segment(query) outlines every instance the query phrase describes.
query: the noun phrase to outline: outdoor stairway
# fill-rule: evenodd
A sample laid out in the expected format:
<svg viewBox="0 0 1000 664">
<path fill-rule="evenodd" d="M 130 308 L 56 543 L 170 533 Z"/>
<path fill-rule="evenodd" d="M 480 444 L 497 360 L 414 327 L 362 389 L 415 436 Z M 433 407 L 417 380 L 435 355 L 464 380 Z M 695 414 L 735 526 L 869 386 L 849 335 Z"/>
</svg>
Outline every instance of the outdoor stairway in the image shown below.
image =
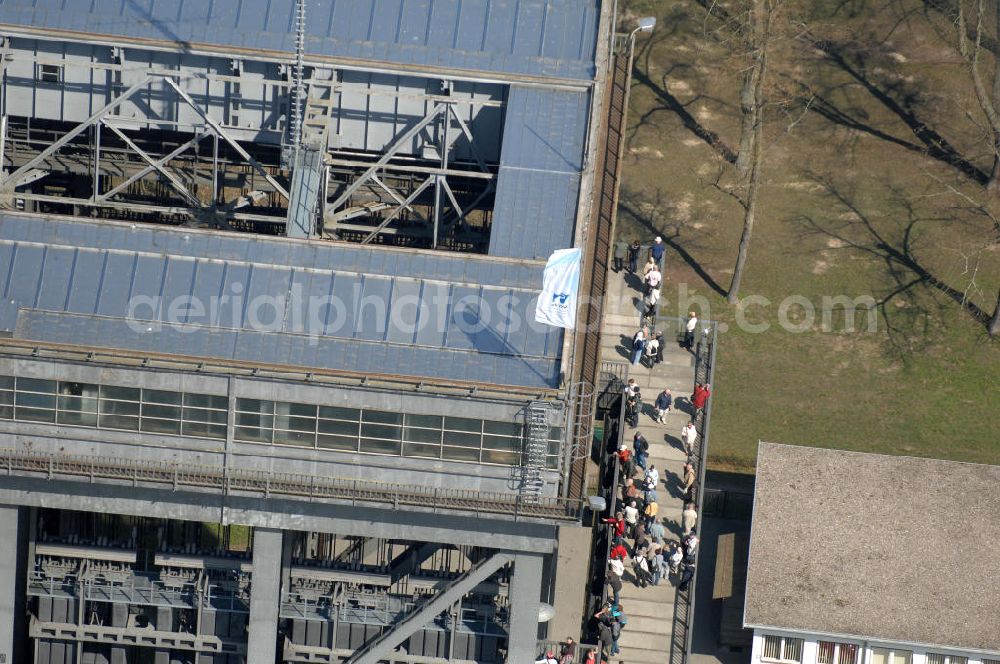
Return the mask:
<svg viewBox="0 0 1000 664">
<path fill-rule="evenodd" d="M 643 411 L 637 428 L 626 426 L 622 439 L 630 446 L 636 430 L 641 431 L 650 444 L 649 464 L 655 465 L 661 477 L 658 492 L 659 516 L 666 529 L 668 539 L 679 540 L 681 532 L 680 522 L 683 509 L 680 490 L 680 480 L 687 457 L 679 437 L 682 428 L 690 419 L 688 399 L 692 391 L 695 378 L 694 356 L 676 344 L 676 329 L 664 330 L 664 360 L 651 369 L 644 366 L 629 366 L 629 378 L 635 378 L 642 394 Z M 662 664 L 669 661 L 676 590 L 674 579 L 662 578 L 658 586 L 639 588 L 634 585 L 630 566 L 626 566 L 621 602 L 628 620 L 619 642 L 621 653 L 611 658 L 610 662 L 624 662 L 630 664 Z M 626 284 L 625 273 L 609 272 L 602 328 L 602 359 L 628 362 L 632 337 L 638 329 L 641 307 L 641 293 Z M 674 398 L 674 407 L 662 426 L 652 418 L 654 398 L 665 388 L 670 388 Z"/>
</svg>

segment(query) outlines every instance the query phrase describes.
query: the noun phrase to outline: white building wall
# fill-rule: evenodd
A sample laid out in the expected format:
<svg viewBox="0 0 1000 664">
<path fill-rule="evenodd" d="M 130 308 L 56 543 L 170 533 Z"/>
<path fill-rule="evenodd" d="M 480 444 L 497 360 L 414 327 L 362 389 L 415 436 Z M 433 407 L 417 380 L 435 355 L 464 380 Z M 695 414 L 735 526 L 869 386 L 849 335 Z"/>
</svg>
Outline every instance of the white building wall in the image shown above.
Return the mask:
<svg viewBox="0 0 1000 664">
<path fill-rule="evenodd" d="M 951 648 L 938 648 L 898 642 L 860 640 L 779 630 L 763 629 L 754 629 L 750 664 L 791 664 L 791 660 L 776 660 L 764 658 L 764 636 L 773 636 L 802 639 L 801 660 L 795 664 L 818 664 L 819 641 L 854 644 L 860 647 L 857 664 L 871 664 L 872 649 L 879 648 L 905 650 L 912 653 L 910 664 L 927 664 L 928 653 L 968 658 L 967 664 L 984 664 L 984 660 L 989 660 L 989 664 L 1000 662 L 1000 652 L 990 653 L 967 651 Z"/>
</svg>

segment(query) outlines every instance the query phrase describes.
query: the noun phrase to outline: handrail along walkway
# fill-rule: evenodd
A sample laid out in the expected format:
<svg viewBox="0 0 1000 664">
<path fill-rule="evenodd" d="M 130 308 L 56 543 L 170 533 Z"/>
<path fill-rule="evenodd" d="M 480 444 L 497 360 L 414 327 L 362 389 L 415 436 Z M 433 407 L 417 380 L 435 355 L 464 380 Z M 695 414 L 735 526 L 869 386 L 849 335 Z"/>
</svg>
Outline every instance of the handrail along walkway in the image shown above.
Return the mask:
<svg viewBox="0 0 1000 664">
<path fill-rule="evenodd" d="M 416 486 L 366 480 L 317 477 L 311 475 L 251 470 L 177 463 L 134 460 L 97 456 L 58 454 L 0 448 L 0 471 L 10 475 L 25 473 L 41 474 L 48 480 L 66 477 L 83 478 L 92 484 L 98 480 L 165 485 L 174 491 L 183 488 L 214 490 L 226 495 L 236 492 L 254 494 L 265 498 L 286 497 L 335 500 L 355 504 L 359 502 L 387 504 L 395 508 L 402 506 L 473 511 L 505 516 L 574 522 L 580 519 L 581 503 L 577 500 L 543 496 L 525 502 L 519 494 Z"/>
</svg>

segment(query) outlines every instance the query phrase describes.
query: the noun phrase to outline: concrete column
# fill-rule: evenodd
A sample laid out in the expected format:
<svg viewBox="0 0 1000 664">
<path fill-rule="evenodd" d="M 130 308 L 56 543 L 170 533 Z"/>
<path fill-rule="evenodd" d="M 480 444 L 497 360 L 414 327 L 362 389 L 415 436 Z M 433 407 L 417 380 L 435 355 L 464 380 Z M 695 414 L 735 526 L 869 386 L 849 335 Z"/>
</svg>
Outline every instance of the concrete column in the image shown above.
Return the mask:
<svg viewBox="0 0 1000 664">
<path fill-rule="evenodd" d="M 0 506 L 0 533 L 5 534 L 0 539 L 0 661 L 14 662 L 14 648 L 15 618 L 18 606 L 20 606 L 17 588 L 20 575 L 18 568 L 19 516 L 19 507 Z"/>
<path fill-rule="evenodd" d="M 514 566 L 509 589 L 510 611 L 508 647 L 508 664 L 527 664 L 535 661 L 537 641 L 540 598 L 542 584 L 543 556 L 539 554 L 517 553 L 514 557 Z"/>
<path fill-rule="evenodd" d="M 259 527 L 254 529 L 253 546 L 253 565 L 250 610 L 248 630 L 248 655 L 247 664 L 274 664 L 276 656 L 276 639 L 281 585 L 282 531 Z"/>
<path fill-rule="evenodd" d="M 589 551 L 592 534 L 591 527 L 559 526 L 558 547 L 550 566 L 554 568 L 555 579 L 553 595 L 550 601 L 556 613 L 549 624 L 548 639 L 553 640 L 563 640 L 569 636 L 579 642 L 587 589 L 589 557 L 579 553 Z"/>
</svg>

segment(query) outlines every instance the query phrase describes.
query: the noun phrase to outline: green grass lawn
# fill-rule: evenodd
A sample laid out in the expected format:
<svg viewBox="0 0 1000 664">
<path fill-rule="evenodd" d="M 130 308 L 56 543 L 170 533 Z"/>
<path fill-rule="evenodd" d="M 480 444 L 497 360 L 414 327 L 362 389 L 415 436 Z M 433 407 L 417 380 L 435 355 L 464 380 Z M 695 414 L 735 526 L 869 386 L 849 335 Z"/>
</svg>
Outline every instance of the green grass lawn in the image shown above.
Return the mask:
<svg viewBox="0 0 1000 664">
<path fill-rule="evenodd" d="M 980 140 L 968 79 L 934 17 L 918 12 L 899 18 L 920 3 L 904 2 L 871 10 L 865 3 L 835 3 L 855 8 L 856 15 L 824 14 L 810 2 L 807 18 L 790 2 L 787 16 L 830 39 L 843 55 L 841 62 L 805 46 L 788 29 L 777 36 L 774 50 L 764 176 L 750 256 L 741 296 L 764 296 L 773 304 L 747 308 L 748 320 L 771 325 L 761 333 L 739 329 L 736 308 L 725 303 L 742 223 L 742 209 L 733 196 L 734 169 L 680 117 L 672 104 L 681 104 L 697 124 L 718 134 L 731 148 L 738 146 L 738 63 L 732 58 L 732 47 L 696 0 L 686 0 L 663 9 L 662 3 L 633 2 L 622 20 L 657 12 L 658 30 L 639 44 L 630 108 L 629 133 L 617 234 L 624 239 L 662 234 L 670 243 L 665 288 L 666 314 L 684 315 L 679 289 L 706 299 L 697 307 L 727 326 L 718 348 L 710 458 L 712 467 L 751 472 L 759 440 L 999 464 L 1000 340 L 986 337 L 984 324 L 923 275 L 966 293 L 967 301 L 992 315 L 1000 282 L 1000 255 L 993 226 L 978 208 L 1000 209 L 966 171 L 925 153 L 906 119 L 917 118 L 943 137 L 964 162 L 987 171 L 992 160 L 989 145 Z M 835 310 L 828 330 L 819 317 L 802 331 L 788 332 L 779 324 L 779 303 L 792 295 L 821 307 L 823 296 L 873 297 L 877 330 L 844 331 L 843 311 Z M 837 122 L 815 110 L 823 102 L 852 120 Z M 795 305 L 788 310 L 788 323 L 800 323 Z M 795 97 L 805 84 L 816 96 Z"/>
</svg>

